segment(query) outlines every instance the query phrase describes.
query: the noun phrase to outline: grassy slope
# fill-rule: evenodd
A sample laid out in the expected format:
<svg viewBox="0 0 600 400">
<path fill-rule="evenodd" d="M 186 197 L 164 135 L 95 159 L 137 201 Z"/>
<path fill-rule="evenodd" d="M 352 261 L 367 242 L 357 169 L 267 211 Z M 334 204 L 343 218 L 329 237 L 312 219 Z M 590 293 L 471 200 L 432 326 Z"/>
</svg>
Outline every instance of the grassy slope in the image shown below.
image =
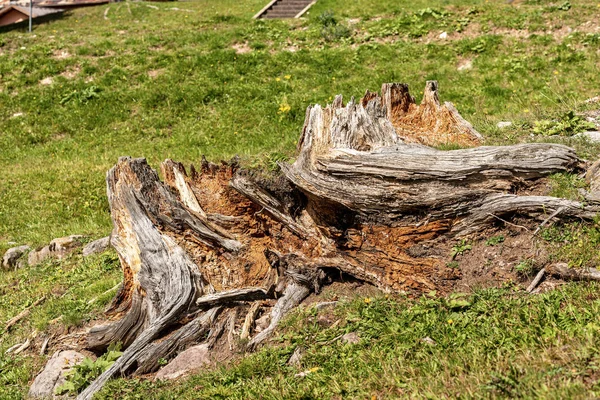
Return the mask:
<svg viewBox="0 0 600 400">
<path fill-rule="evenodd" d="M 600 335 L 598 285 L 570 285 L 565 288 L 538 296 L 511 294 L 510 290 L 492 290 L 479 292 L 472 296 L 443 299 L 424 298 L 416 302 L 401 299 L 365 298 L 346 303 L 329 318 L 335 325 L 326 328 L 319 323 L 316 308 L 310 308 L 288 320 L 277 347 L 264 350 L 232 366 L 201 374 L 180 382 L 154 383 L 132 380 L 118 380 L 111 383 L 98 398 L 103 399 L 291 399 L 486 398 L 520 398 L 571 399 L 595 398 L 600 392 L 600 350 L 597 345 Z M 357 332 L 362 340 L 356 345 L 344 344 L 334 338 L 349 332 Z M 298 346 L 306 350 L 300 366 L 288 366 L 287 361 Z M 300 371 L 312 371 L 304 378 L 294 376 Z"/>
<path fill-rule="evenodd" d="M 143 3 L 122 3 L 71 11 L 62 19 L 37 26 L 34 38 L 21 29 L 0 31 L 0 252 L 16 243 L 41 244 L 61 235 L 79 233 L 100 236 L 109 233 L 110 225 L 103 175 L 121 155 L 144 156 L 154 165 L 168 157 L 188 163 L 198 161 L 203 153 L 213 160 L 240 154 L 246 163 L 266 165 L 292 154 L 308 103 L 327 103 L 335 93 L 358 97 L 367 89 L 376 90 L 383 81 L 408 81 L 417 99 L 426 79 L 440 80 L 442 100 L 454 101 L 460 111 L 492 144 L 531 140 L 533 121 L 586 107 L 581 101 L 600 93 L 597 71 L 600 64 L 600 35 L 583 33 L 565 34 L 566 27 L 598 26 L 597 5 L 594 1 L 574 1 L 563 10 L 535 1 L 514 6 L 480 1 L 416 1 L 412 2 L 320 0 L 305 21 L 249 21 L 263 1 L 156 3 L 157 11 Z M 560 295 L 587 317 L 576 318 L 571 331 L 556 324 L 549 343 L 535 340 L 537 330 L 545 328 L 547 318 L 512 316 L 514 323 L 498 326 L 495 319 L 479 317 L 483 333 L 493 329 L 500 338 L 516 332 L 530 339 L 496 342 L 498 354 L 484 355 L 476 371 L 454 376 L 452 367 L 471 354 L 471 347 L 433 347 L 432 365 L 426 365 L 403 347 L 414 344 L 420 330 L 409 338 L 386 330 L 388 320 L 405 304 L 379 300 L 369 323 L 386 334 L 366 333 L 373 350 L 362 344 L 348 351 L 348 359 L 335 357 L 325 374 L 298 383 L 282 361 L 299 339 L 290 338 L 284 349 L 267 350 L 236 367 L 197 378 L 176 388 L 193 398 L 196 385 L 207 393 L 233 393 L 241 398 L 265 386 L 271 398 L 306 395 L 320 397 L 320 391 L 346 390 L 349 395 L 362 398 L 369 394 L 434 393 L 435 397 L 455 395 L 440 385 L 447 384 L 467 394 L 485 390 L 488 380 L 495 394 L 496 373 L 514 380 L 524 396 L 534 396 L 544 383 L 555 396 L 593 386 L 585 376 L 598 350 L 587 339 L 597 339 L 596 323 L 588 319 L 598 300 L 587 300 L 596 287 L 582 285 L 535 300 L 516 300 L 501 296 L 485 316 L 499 315 L 523 301 L 532 301 L 555 317 L 563 311 Z M 0 332 L 0 353 L 35 330 L 45 331 L 49 321 L 64 314 L 63 321 L 50 327 L 72 326 L 92 318 L 110 298 L 110 292 L 91 304 L 87 302 L 116 284 L 120 275 L 114 255 L 104 254 L 85 261 L 77 254 L 67 261 L 0 275 L 0 321 L 6 321 L 44 294 L 50 298 L 10 334 Z M 0 355 L 0 398 L 18 398 L 44 358 L 19 357 L 14 360 Z M 570 228 L 569 232 L 549 232 L 548 239 L 571 244 L 560 256 L 594 259 L 600 237 L 597 227 L 588 232 Z M 590 353 L 590 364 L 573 364 L 578 375 L 573 377 L 552 356 L 563 340 Z M 290 335 L 306 335 L 311 357 L 304 367 L 325 363 L 322 358 L 346 351 L 335 346 L 322 351 L 315 337 L 335 334 L 340 330 L 315 332 L 290 329 Z M 330 9 L 351 29 L 351 37 L 324 42 L 318 16 Z M 565 139 L 585 157 L 597 159 L 598 147 Z M 557 193 L 575 193 L 573 178 L 556 177 Z M 358 390 L 366 372 L 381 367 L 384 377 Z M 486 348 L 486 336 L 470 332 L 474 347 Z M 363 309 L 359 302 L 347 306 L 345 320 Z M 500 132 L 494 125 L 501 120 L 515 121 L 514 127 Z M 526 351 L 541 351 L 543 363 L 531 363 Z M 231 45 L 245 43 L 253 51 L 238 55 Z M 436 39 L 442 30 L 460 38 L 446 42 Z M 119 382 L 137 395 L 147 386 Z M 271 378 L 251 383 L 251 369 Z M 458 64 L 471 59 L 474 68 L 457 72 Z M 538 32 L 530 37 L 515 35 L 515 28 Z M 440 304 L 433 316 L 443 324 L 445 312 Z M 361 361 L 361 368 L 345 368 L 350 359 Z M 559 379 L 542 376 L 551 365 Z M 165 387 L 157 396 L 178 398 Z M 388 352 L 391 358 L 379 366 L 375 361 Z M 359 319 L 342 329 L 358 329 Z M 53 84 L 43 85 L 39 81 L 52 76 Z M 506 369 L 514 361 L 518 372 Z M 432 380 L 444 370 L 444 380 Z"/>
</svg>

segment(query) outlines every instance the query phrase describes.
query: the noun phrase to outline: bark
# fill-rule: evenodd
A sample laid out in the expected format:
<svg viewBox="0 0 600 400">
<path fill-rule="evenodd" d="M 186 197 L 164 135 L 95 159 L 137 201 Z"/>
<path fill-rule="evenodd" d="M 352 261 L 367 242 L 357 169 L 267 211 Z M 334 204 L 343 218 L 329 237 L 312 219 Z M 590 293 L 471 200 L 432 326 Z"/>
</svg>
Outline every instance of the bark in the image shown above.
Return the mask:
<svg viewBox="0 0 600 400">
<path fill-rule="evenodd" d="M 368 92 L 362 100 L 344 105 L 341 95 L 325 109 L 317 105 L 308 108 L 295 163 L 282 163 L 278 176 L 242 170 L 236 160 L 216 166 L 203 159 L 198 171 L 193 165 L 187 172 L 182 164 L 167 160 L 161 165 L 164 183 L 143 159 L 122 158 L 106 177 L 114 229 L 110 239 L 121 260 L 124 280 L 107 313 L 109 323 L 90 329 L 87 346 L 99 352 L 115 341 L 123 343 L 126 348 L 121 358 L 78 397 L 87 400 L 112 376 L 153 372 L 159 367 L 158 359 L 169 359 L 185 348 L 202 341 L 221 348 L 232 346 L 239 325 L 242 339 L 250 338 L 247 349 L 255 349 L 272 334 L 280 320 L 312 293 L 316 293 L 336 275 L 344 273 L 388 292 L 403 291 L 416 294 L 438 288 L 441 282 L 451 278 L 454 272 L 435 256 L 413 256 L 409 248 L 445 235 L 471 235 L 516 215 L 541 219 L 593 219 L 599 209 L 598 203 L 584 203 L 545 196 L 518 196 L 517 192 L 543 176 L 584 168 L 573 149 L 555 144 L 525 144 L 503 147 L 476 147 L 443 152 L 431 146 L 454 144 L 471 147 L 483 143 L 483 137 L 448 103 L 440 104 L 436 82 L 428 82 L 422 103 L 417 105 L 404 84 L 384 84 L 381 95 Z M 260 307 L 272 316 L 269 327 L 256 335 L 250 329 Z M 227 339 L 219 339 L 226 328 Z"/>
</svg>

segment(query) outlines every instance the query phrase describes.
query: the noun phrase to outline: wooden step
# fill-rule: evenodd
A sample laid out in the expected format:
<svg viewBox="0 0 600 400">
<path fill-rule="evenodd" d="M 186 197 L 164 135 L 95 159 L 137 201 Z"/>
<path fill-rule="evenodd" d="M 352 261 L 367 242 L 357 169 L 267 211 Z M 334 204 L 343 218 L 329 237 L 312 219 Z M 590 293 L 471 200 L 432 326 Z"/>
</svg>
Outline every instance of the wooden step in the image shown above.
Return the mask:
<svg viewBox="0 0 600 400">
<path fill-rule="evenodd" d="M 254 18 L 266 18 L 270 19 L 283 18 L 294 18 L 301 12 L 309 5 L 314 1 L 312 0 L 278 0 L 266 9 L 261 10 Z"/>
</svg>

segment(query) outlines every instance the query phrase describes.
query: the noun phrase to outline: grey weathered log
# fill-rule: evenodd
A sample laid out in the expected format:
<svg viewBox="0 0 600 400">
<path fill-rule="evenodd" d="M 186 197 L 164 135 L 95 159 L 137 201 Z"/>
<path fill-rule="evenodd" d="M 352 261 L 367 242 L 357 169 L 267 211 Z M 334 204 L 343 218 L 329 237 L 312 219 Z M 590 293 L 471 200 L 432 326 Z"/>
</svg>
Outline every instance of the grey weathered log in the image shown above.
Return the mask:
<svg viewBox="0 0 600 400">
<path fill-rule="evenodd" d="M 286 288 L 281 298 L 277 302 L 273 308 L 271 314 L 271 321 L 269 326 L 264 330 L 259 333 L 249 342 L 247 347 L 251 350 L 256 348 L 272 335 L 281 319 L 286 316 L 289 312 L 303 301 L 310 293 L 310 288 L 304 285 L 292 282 Z"/>
<path fill-rule="evenodd" d="M 151 344 L 138 354 L 137 358 L 131 361 L 132 365 L 135 361 L 136 367 L 135 374 L 140 375 L 156 371 L 160 366 L 160 360 L 168 360 L 172 358 L 187 347 L 203 339 L 211 329 L 216 318 L 221 311 L 221 307 L 216 307 L 201 314 L 197 317 L 177 330 L 167 337 L 159 342 Z"/>
<path fill-rule="evenodd" d="M 580 281 L 590 281 L 588 280 L 600 281 L 600 270 L 593 268 L 571 268 L 565 263 L 557 263 L 544 267 L 549 274 L 562 279 Z"/>
<path fill-rule="evenodd" d="M 249 301 L 262 300 L 268 298 L 268 291 L 262 288 L 242 288 L 240 289 L 236 289 L 205 295 L 196 300 L 196 306 L 203 308 L 216 306 L 239 301 Z"/>
</svg>

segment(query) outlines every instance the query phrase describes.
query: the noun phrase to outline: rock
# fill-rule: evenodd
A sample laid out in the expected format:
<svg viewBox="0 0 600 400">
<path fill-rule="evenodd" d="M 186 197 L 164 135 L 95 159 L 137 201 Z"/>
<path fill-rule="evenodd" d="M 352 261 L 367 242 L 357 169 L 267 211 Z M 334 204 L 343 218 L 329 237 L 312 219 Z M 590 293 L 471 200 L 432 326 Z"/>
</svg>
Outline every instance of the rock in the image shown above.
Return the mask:
<svg viewBox="0 0 600 400">
<path fill-rule="evenodd" d="M 338 302 L 336 301 L 330 301 L 326 302 L 321 302 L 316 304 L 315 306 L 318 311 L 322 310 L 326 308 L 332 307 L 332 308 L 336 306 Z"/>
<path fill-rule="evenodd" d="M 596 96 L 591 98 L 590 98 L 584 101 L 586 102 L 584 103 L 591 104 L 600 102 L 600 96 Z"/>
<path fill-rule="evenodd" d="M 189 348 L 181 353 L 157 373 L 155 379 L 158 380 L 171 380 L 182 376 L 191 371 L 198 369 L 211 363 L 209 346 L 206 344 L 201 344 Z"/>
<path fill-rule="evenodd" d="M 93 254 L 101 253 L 107 250 L 110 246 L 110 236 L 105 237 L 91 242 L 84 247 L 82 251 L 83 256 L 86 257 Z"/>
<path fill-rule="evenodd" d="M 51 241 L 49 245 L 29 253 L 28 260 L 29 265 L 34 266 L 51 257 L 59 259 L 63 258 L 74 250 L 82 245 L 81 240 L 84 236 L 80 235 L 71 235 L 69 236 L 55 239 Z"/>
<path fill-rule="evenodd" d="M 48 361 L 44 369 L 35 379 L 29 390 L 28 397 L 38 399 L 48 399 L 57 398 L 54 394 L 55 390 L 65 382 L 65 374 L 72 369 L 74 365 L 81 363 L 86 356 L 78 352 L 70 350 L 65 351 L 57 351 Z"/>
<path fill-rule="evenodd" d="M 443 40 L 447 39 L 448 35 L 447 32 L 443 31 L 445 32 L 442 32 L 439 36 L 439 38 Z"/>
<path fill-rule="evenodd" d="M 259 318 L 255 321 L 255 332 L 259 333 L 260 332 L 266 329 L 270 324 L 270 315 L 269 313 L 265 313 L 264 315 Z"/>
<path fill-rule="evenodd" d="M 22 266 L 23 262 L 19 260 L 30 248 L 27 244 L 22 246 L 14 247 L 7 250 L 3 258 L 2 263 L 2 267 L 6 269 L 15 269 Z"/>
<path fill-rule="evenodd" d="M 457 68 L 458 71 L 464 71 L 472 69 L 473 65 L 471 60 L 465 60 L 459 64 Z"/>
<path fill-rule="evenodd" d="M 299 347 L 297 347 L 292 355 L 288 361 L 287 365 L 296 366 L 300 366 L 302 357 L 303 357 L 305 351 L 304 350 L 300 345 Z"/>
<path fill-rule="evenodd" d="M 600 131 L 587 131 L 589 132 L 584 132 L 574 135 L 574 137 L 580 138 L 584 138 L 594 143 L 600 143 Z"/>
<path fill-rule="evenodd" d="M 428 337 L 425 337 L 421 339 L 421 342 L 431 345 L 435 345 L 436 343 L 432 338 Z"/>
<path fill-rule="evenodd" d="M 500 129 L 504 129 L 509 127 L 512 126 L 512 122 L 510 121 L 501 121 L 497 123 L 497 127 Z"/>
<path fill-rule="evenodd" d="M 355 332 L 351 332 L 346 334 L 341 337 L 341 341 L 347 344 L 356 344 L 360 342 L 360 338 L 358 334 Z"/>
</svg>

